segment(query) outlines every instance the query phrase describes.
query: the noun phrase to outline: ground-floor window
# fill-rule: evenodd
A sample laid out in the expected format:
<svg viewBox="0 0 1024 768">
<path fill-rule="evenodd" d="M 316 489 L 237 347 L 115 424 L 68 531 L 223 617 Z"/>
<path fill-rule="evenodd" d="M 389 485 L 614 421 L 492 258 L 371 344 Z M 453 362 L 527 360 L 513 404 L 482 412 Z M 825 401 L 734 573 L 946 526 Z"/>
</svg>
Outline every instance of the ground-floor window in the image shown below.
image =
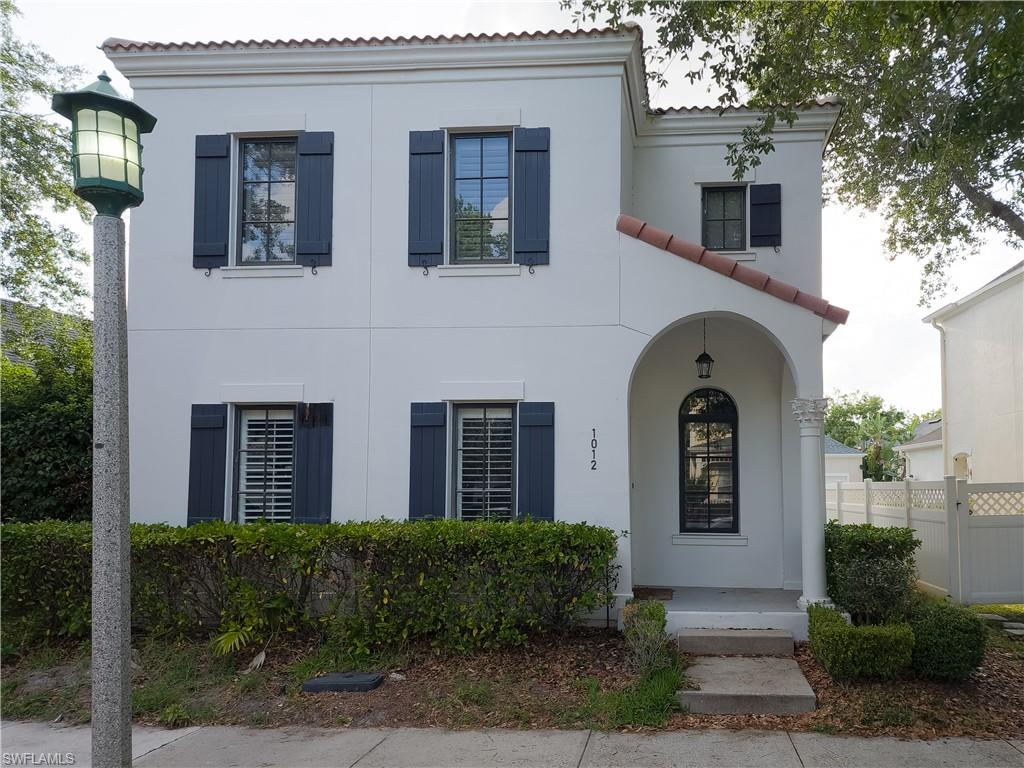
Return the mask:
<svg viewBox="0 0 1024 768">
<path fill-rule="evenodd" d="M 294 498 L 296 413 L 294 406 L 266 406 L 262 407 L 242 407 L 238 409 L 237 430 L 235 445 L 235 507 L 237 519 L 242 523 L 260 520 L 287 522 L 292 520 Z"/>
<path fill-rule="evenodd" d="M 691 393 L 683 402 L 679 416 L 680 446 L 680 531 L 686 533 L 738 533 L 737 483 L 737 413 L 735 404 L 729 395 L 719 389 L 705 388 Z"/>
<path fill-rule="evenodd" d="M 456 517 L 466 520 L 511 520 L 514 516 L 514 432 L 515 408 L 512 404 L 480 405 L 455 405 L 454 450 L 454 511 Z"/>
</svg>

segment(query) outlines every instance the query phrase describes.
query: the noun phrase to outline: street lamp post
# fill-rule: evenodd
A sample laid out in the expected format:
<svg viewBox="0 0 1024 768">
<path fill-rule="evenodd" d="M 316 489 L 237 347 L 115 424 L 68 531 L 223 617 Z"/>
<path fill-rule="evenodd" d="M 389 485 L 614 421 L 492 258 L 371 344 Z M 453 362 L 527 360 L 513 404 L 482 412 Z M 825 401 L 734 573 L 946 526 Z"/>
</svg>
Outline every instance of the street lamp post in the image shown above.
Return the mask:
<svg viewBox="0 0 1024 768">
<path fill-rule="evenodd" d="M 52 101 L 54 111 L 72 121 L 74 192 L 94 206 L 94 331 L 92 630 L 92 764 L 98 768 L 118 768 L 131 765 L 130 634 L 130 573 L 128 458 L 128 394 L 125 264 L 125 233 L 122 212 L 143 202 L 140 134 L 151 132 L 157 120 L 133 102 L 119 95 L 104 72 L 97 81 L 78 91 L 54 94 Z"/>
</svg>

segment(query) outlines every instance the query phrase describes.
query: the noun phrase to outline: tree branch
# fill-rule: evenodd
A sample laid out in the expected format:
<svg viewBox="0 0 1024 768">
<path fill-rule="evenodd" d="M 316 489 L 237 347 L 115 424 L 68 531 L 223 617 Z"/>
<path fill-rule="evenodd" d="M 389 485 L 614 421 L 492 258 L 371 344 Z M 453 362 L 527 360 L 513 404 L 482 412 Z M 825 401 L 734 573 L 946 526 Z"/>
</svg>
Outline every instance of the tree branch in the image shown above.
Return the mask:
<svg viewBox="0 0 1024 768">
<path fill-rule="evenodd" d="M 996 199 L 970 182 L 958 171 L 953 171 L 951 177 L 954 184 L 974 207 L 993 218 L 1002 221 L 1018 239 L 1024 240 L 1024 218 L 1008 205 Z"/>
</svg>

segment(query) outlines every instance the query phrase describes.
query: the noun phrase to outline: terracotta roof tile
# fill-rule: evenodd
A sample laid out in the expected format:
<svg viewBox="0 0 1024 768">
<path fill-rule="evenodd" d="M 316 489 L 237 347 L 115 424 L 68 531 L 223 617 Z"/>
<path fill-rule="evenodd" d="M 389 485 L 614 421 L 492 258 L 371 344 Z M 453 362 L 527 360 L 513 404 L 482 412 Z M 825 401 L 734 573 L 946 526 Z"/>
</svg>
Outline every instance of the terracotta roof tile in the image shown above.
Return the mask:
<svg viewBox="0 0 1024 768">
<path fill-rule="evenodd" d="M 571 29 L 510 33 L 456 34 L 457 35 L 340 38 L 254 40 L 174 42 L 139 41 L 116 38 L 109 38 L 102 43 L 101 48 L 104 52 L 152 52 L 239 49 L 257 49 L 381 47 L 388 46 L 444 44 L 470 42 L 507 42 L 639 34 L 639 28 L 627 26 L 622 30 L 610 27 L 575 30 Z"/>
<path fill-rule="evenodd" d="M 800 290 L 761 271 L 740 263 L 733 259 L 666 232 L 630 215 L 622 214 L 618 217 L 616 228 L 621 233 L 635 238 L 729 277 L 750 287 L 767 293 L 781 300 L 798 305 L 836 324 L 844 324 L 849 317 L 849 311 L 828 303 L 825 299 Z"/>
</svg>

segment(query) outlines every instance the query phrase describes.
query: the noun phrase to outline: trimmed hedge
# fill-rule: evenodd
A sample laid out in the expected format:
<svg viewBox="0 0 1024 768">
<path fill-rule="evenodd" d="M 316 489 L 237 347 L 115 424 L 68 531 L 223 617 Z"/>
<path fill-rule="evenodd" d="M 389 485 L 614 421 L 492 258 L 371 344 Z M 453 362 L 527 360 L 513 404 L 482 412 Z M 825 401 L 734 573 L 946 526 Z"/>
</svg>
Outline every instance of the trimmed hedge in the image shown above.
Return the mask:
<svg viewBox="0 0 1024 768">
<path fill-rule="evenodd" d="M 338 633 L 355 653 L 406 640 L 425 639 L 438 648 L 457 650 L 522 643 L 529 633 L 559 631 L 610 600 L 618 538 L 611 530 L 592 525 L 527 521 L 508 523 L 436 520 L 410 523 L 384 521 L 319 525 L 206 523 L 186 528 L 136 524 L 131 527 L 133 628 L 137 631 L 195 636 L 219 634 L 218 646 L 229 651 L 280 633 L 316 629 L 322 621 L 334 621 Z M 5 630 L 17 626 L 26 640 L 50 637 L 84 637 L 90 621 L 91 524 L 49 521 L 0 525 L 0 584 Z"/>
<path fill-rule="evenodd" d="M 825 532 L 827 594 L 834 602 L 849 612 L 855 624 L 876 624 L 901 620 L 910 608 L 914 594 L 915 566 L 914 554 L 920 543 L 909 528 L 881 528 L 865 524 L 857 525 L 842 525 L 834 521 L 828 521 Z"/>
<path fill-rule="evenodd" d="M 836 610 L 822 606 L 814 605 L 808 607 L 810 647 L 815 656 L 833 678 L 844 681 L 868 678 L 892 679 L 910 666 L 915 642 L 913 630 L 905 623 L 853 626 Z"/>
<path fill-rule="evenodd" d="M 913 671 L 920 677 L 949 681 L 965 681 L 983 661 L 986 646 L 987 632 L 984 622 L 968 609 L 941 600 L 921 599 L 910 613 L 909 621 L 915 636 L 912 665 Z"/>
</svg>

